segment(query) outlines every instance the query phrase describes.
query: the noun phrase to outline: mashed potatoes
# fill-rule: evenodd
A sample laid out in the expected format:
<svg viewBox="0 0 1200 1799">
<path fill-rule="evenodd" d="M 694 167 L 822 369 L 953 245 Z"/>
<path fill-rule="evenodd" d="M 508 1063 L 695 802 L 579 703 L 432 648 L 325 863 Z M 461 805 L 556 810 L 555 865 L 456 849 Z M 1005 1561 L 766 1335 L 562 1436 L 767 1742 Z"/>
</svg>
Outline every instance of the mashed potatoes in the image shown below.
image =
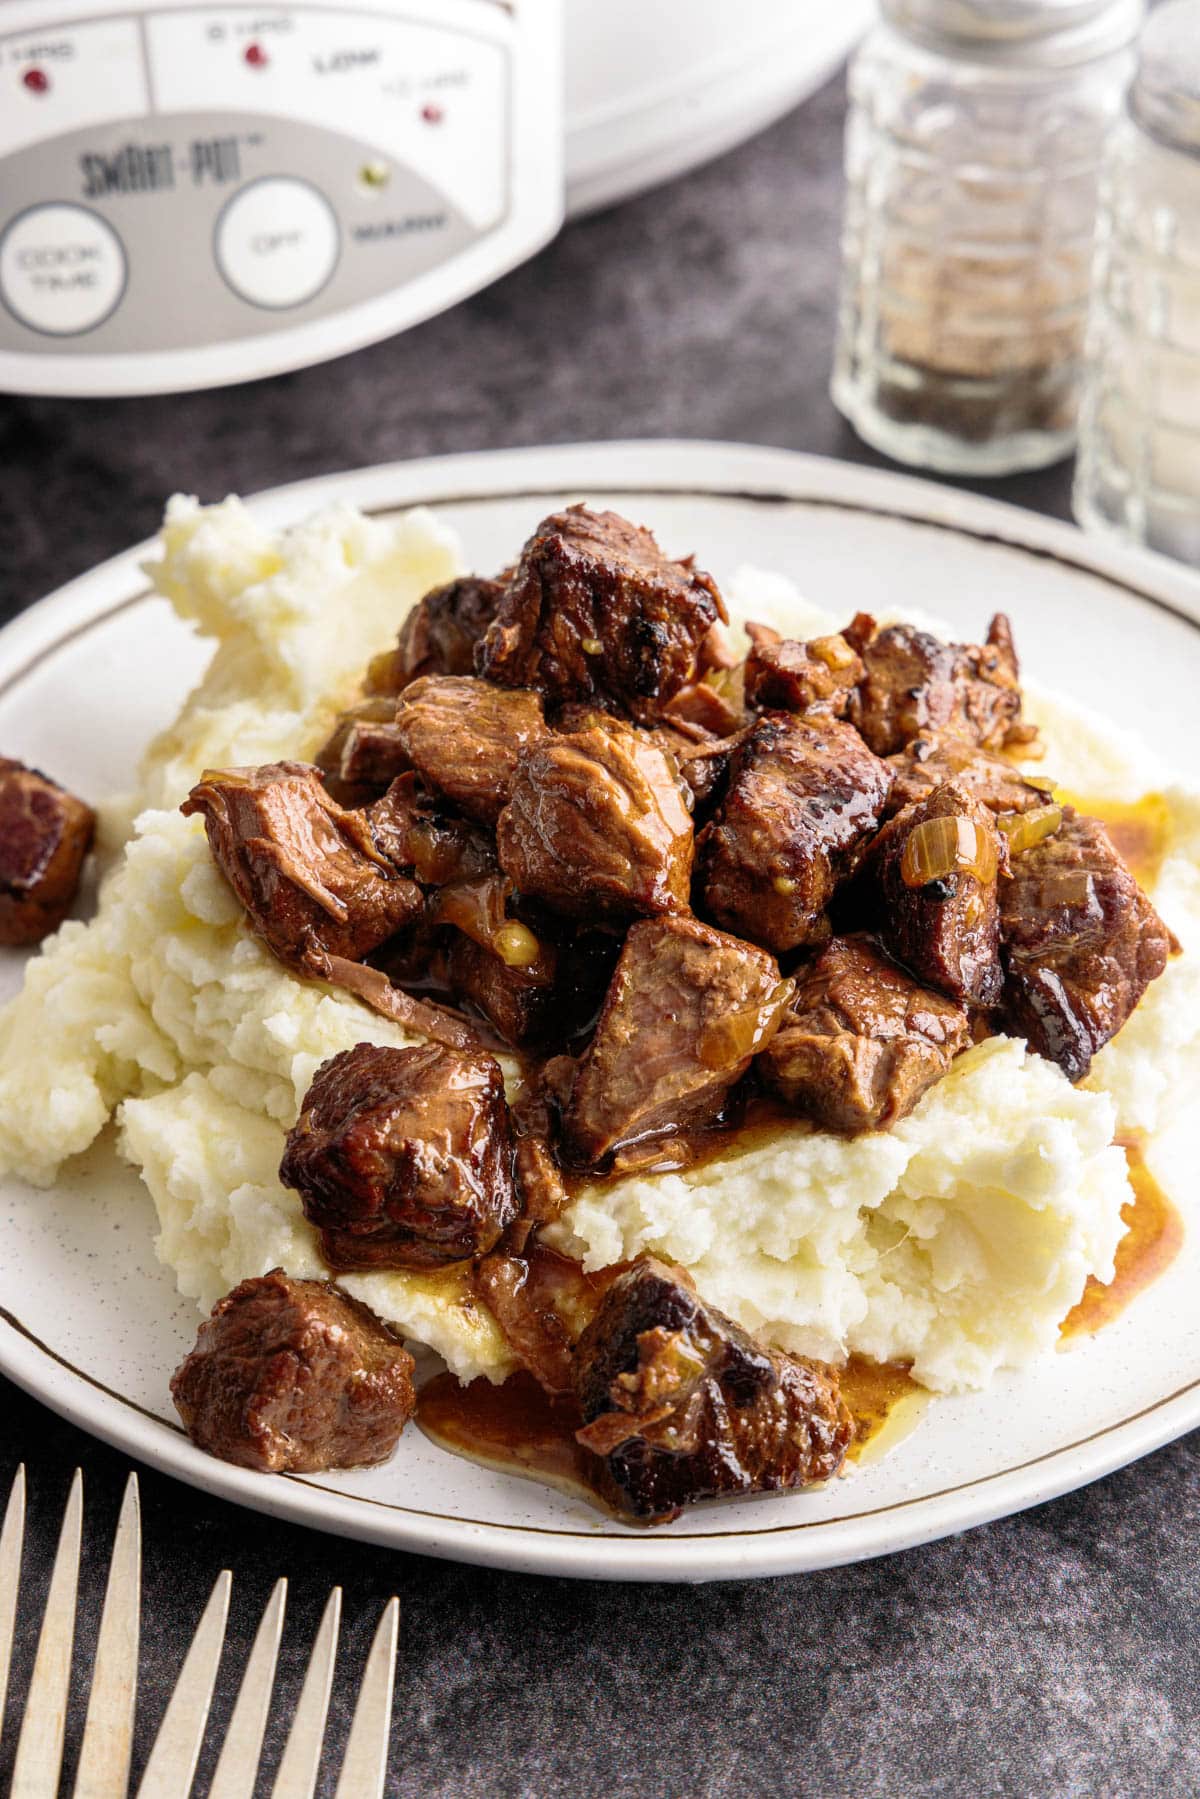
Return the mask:
<svg viewBox="0 0 1200 1799">
<path fill-rule="evenodd" d="M 0 1017 L 0 1168 L 44 1185 L 117 1114 L 121 1149 L 144 1176 L 162 1222 L 158 1248 L 184 1290 L 206 1307 L 237 1281 L 280 1263 L 299 1276 L 322 1272 L 314 1233 L 276 1175 L 284 1138 L 318 1063 L 361 1040 L 403 1045 L 405 1033 L 346 995 L 289 975 L 252 937 L 208 853 L 202 824 L 175 809 L 203 767 L 311 754 L 369 655 L 389 640 L 410 603 L 456 568 L 455 544 L 424 512 L 382 525 L 340 508 L 280 537 L 267 535 L 235 500 L 207 510 L 176 500 L 168 511 L 161 558 L 150 571 L 160 591 L 218 645 L 206 678 L 147 756 L 139 794 L 109 811 L 110 833 L 137 812 L 136 833 L 104 886 L 96 919 L 66 926 L 29 965 L 24 991 Z M 912 1359 L 919 1378 L 944 1389 L 974 1386 L 1046 1349 L 1089 1274 L 1110 1275 L 1128 1187 L 1115 1129 L 1155 1129 L 1168 1103 L 1181 1103 L 1196 1067 L 1200 990 L 1194 954 L 1175 961 L 1080 1090 L 1015 1040 L 994 1039 L 971 1050 L 893 1133 L 842 1141 L 801 1126 L 683 1174 L 636 1177 L 583 1191 L 556 1232 L 594 1267 L 650 1247 L 686 1265 L 713 1302 L 779 1344 L 834 1358 L 847 1350 Z M 1157 783 L 1172 833 L 1155 897 L 1185 944 L 1200 935 L 1200 798 L 1162 783 L 1137 746 L 1121 743 L 1110 727 L 1037 693 L 1030 709 L 1052 739 L 1048 766 L 1071 789 L 1133 797 Z M 508 1372 L 508 1351 L 460 1277 L 395 1274 L 346 1277 L 347 1288 L 442 1356 L 461 1377 Z M 800 603 L 785 581 L 748 572 L 734 590 L 736 608 L 805 635 L 833 622 Z"/>
</svg>

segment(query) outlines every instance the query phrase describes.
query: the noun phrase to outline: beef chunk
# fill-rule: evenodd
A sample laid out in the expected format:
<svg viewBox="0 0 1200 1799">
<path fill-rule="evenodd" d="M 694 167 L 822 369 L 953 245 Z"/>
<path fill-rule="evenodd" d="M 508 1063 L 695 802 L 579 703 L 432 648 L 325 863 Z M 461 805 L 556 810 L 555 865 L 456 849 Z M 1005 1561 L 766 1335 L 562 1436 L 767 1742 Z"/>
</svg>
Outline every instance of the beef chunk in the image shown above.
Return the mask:
<svg viewBox="0 0 1200 1799">
<path fill-rule="evenodd" d="M 653 733 L 654 738 L 673 757 L 681 778 L 690 795 L 693 817 L 710 807 L 727 782 L 733 754 L 742 740 L 742 732 L 730 738 L 695 741 L 683 736 L 672 729 L 663 727 Z"/>
<path fill-rule="evenodd" d="M 524 547 L 518 567 L 476 652 L 477 672 L 505 686 L 532 687 L 553 700 L 608 698 L 642 723 L 652 723 L 673 696 L 704 672 L 704 656 L 711 626 L 727 614 L 712 577 L 664 556 L 651 534 L 611 512 L 595 513 L 577 505 L 544 520 Z"/>
<path fill-rule="evenodd" d="M 315 756 L 314 763 L 323 776 L 327 791 L 343 806 L 359 806 L 375 798 L 407 764 L 394 735 L 395 700 L 389 695 L 374 695 L 361 700 L 339 716 L 329 738 Z"/>
<path fill-rule="evenodd" d="M 849 938 L 830 941 L 815 963 L 797 976 L 796 994 L 780 1027 L 757 1063 L 768 1086 L 823 1128 L 849 1134 L 888 1128 L 910 1112 L 924 1092 L 944 1074 L 969 1037 L 967 1014 L 958 1004 L 918 984 L 864 938 Z"/>
<path fill-rule="evenodd" d="M 700 889 L 706 910 L 721 924 L 780 955 L 820 936 L 821 917 L 839 882 L 854 871 L 878 826 L 890 782 L 890 774 L 852 728 L 833 719 L 765 714 L 734 753 L 728 790 L 719 811 L 698 839 Z"/>
<path fill-rule="evenodd" d="M 496 828 L 500 864 L 519 890 L 568 915 L 623 919 L 687 909 L 694 842 L 691 820 L 674 762 L 653 739 L 612 719 L 575 733 L 547 738 L 523 752 L 511 781 L 510 798 Z"/>
<path fill-rule="evenodd" d="M 967 792 L 994 813 L 1024 813 L 1048 804 L 1054 783 L 1044 779 L 1025 777 L 1008 758 L 984 749 L 966 739 L 947 733 L 923 732 L 908 743 L 903 750 L 887 759 L 894 778 L 888 801 L 888 812 L 895 812 L 932 792 L 935 787 L 948 782 Z"/>
<path fill-rule="evenodd" d="M 366 809 L 366 816 L 375 846 L 386 859 L 414 877 L 423 887 L 441 888 L 450 884 L 475 883 L 496 873 L 495 847 L 488 835 L 477 826 L 454 814 L 421 788 L 414 774 L 399 776 L 383 795 Z"/>
<path fill-rule="evenodd" d="M 252 928 L 282 961 L 316 977 L 330 978 L 330 957 L 358 961 L 420 915 L 424 906 L 420 890 L 379 852 L 365 814 L 343 809 L 327 795 L 316 769 L 304 764 L 287 762 L 259 767 L 207 772 L 180 809 L 186 814 L 203 814 L 212 855 L 244 907 Z"/>
<path fill-rule="evenodd" d="M 784 638 L 769 626 L 752 623 L 747 626 L 752 646 L 745 665 L 744 688 L 747 704 L 756 708 L 804 712 L 820 710 L 842 719 L 846 716 L 854 689 L 865 673 L 863 662 L 842 635 L 830 635 L 803 642 Z"/>
<path fill-rule="evenodd" d="M 489 945 L 456 930 L 446 951 L 446 980 L 456 995 L 476 1008 L 490 1023 L 504 1041 L 518 1048 L 545 1041 L 558 1021 L 562 1000 L 556 982 L 558 959 L 552 948 L 544 945 L 516 921 L 511 921 L 529 940 L 532 947 L 529 962 L 507 958 Z"/>
<path fill-rule="evenodd" d="M 635 923 L 628 935 L 591 1043 L 575 1071 L 561 1120 L 567 1159 L 581 1166 L 597 1166 L 619 1149 L 673 1130 L 702 1125 L 717 1116 L 727 1093 L 770 1038 L 792 993 L 791 982 L 781 981 L 776 963 L 764 952 L 691 919 L 674 917 Z"/>
<path fill-rule="evenodd" d="M 389 1457 L 414 1409 L 413 1360 L 393 1331 L 368 1308 L 329 1282 L 293 1279 L 280 1269 L 244 1282 L 219 1301 L 199 1331 L 197 1344 L 171 1378 L 171 1393 L 188 1434 L 199 1447 L 225 1460 L 265 1472 L 308 1472 L 381 1463 Z"/>
<path fill-rule="evenodd" d="M 745 708 L 739 694 L 731 695 L 720 690 L 705 679 L 682 688 L 663 709 L 661 717 L 664 725 L 697 742 L 731 736 L 746 724 Z"/>
<path fill-rule="evenodd" d="M 13 759 L 0 758 L 0 944 L 16 946 L 38 943 L 63 922 L 74 900 L 85 858 L 93 840 L 95 816 L 90 807 L 44 775 Z"/>
<path fill-rule="evenodd" d="M 698 1296 L 684 1272 L 645 1255 L 616 1279 L 575 1347 L 575 1386 L 585 1423 L 577 1439 L 604 1459 L 609 1484 L 620 1506 L 635 1518 L 668 1520 L 692 1502 L 723 1496 L 793 1488 L 830 1478 L 840 1468 L 854 1431 L 834 1370 L 767 1348 Z"/>
<path fill-rule="evenodd" d="M 488 826 L 494 825 L 506 803 L 521 749 L 546 735 L 541 703 L 534 693 L 504 690 L 470 677 L 425 677 L 406 688 L 398 704 L 395 729 L 405 753 L 422 778 L 470 817 Z"/>
<path fill-rule="evenodd" d="M 321 1230 L 324 1256 L 337 1269 L 432 1268 L 490 1251 L 517 1212 L 512 1176 L 512 1147 L 501 1069 L 491 1056 L 454 1054 L 436 1045 L 397 1050 L 363 1043 L 324 1062 L 314 1077 L 298 1121 L 289 1134 L 279 1174 L 283 1183 L 299 1192 L 306 1217 Z"/>
<path fill-rule="evenodd" d="M 1058 832 L 1013 859 L 1011 876 L 1000 883 L 1000 909 L 1005 968 L 1003 1011 L 1007 1028 L 1026 1038 L 1032 1050 L 1056 1062 L 1073 1082 L 1086 1075 L 1093 1055 L 1122 1028 L 1151 981 L 1162 973 L 1173 943 L 1170 933 L 1114 849 L 1101 822 L 1067 810 Z"/>
<path fill-rule="evenodd" d="M 368 672 L 368 687 L 372 692 L 396 694 L 416 679 L 427 675 L 467 676 L 473 674 L 475 646 L 491 622 L 504 589 L 502 582 L 467 575 L 432 590 L 410 611 L 400 632 L 396 649 L 373 659 Z"/>
<path fill-rule="evenodd" d="M 887 950 L 937 991 L 978 1006 L 993 1006 L 1000 997 L 1001 979 L 996 873 L 1007 866 L 1007 850 L 990 812 L 962 788 L 945 783 L 901 811 L 883 828 L 871 849 L 870 870 L 880 899 L 879 934 Z"/>
<path fill-rule="evenodd" d="M 1034 733 L 1018 724 L 1021 707 L 1018 666 L 1007 617 L 999 613 L 992 619 L 985 645 L 951 645 L 915 627 L 901 624 L 880 629 L 869 615 L 859 614 L 843 635 L 865 664 L 865 674 L 854 693 L 848 715 L 877 755 L 890 755 L 901 750 L 910 739 L 926 730 L 945 730 L 990 749 L 1028 740 Z"/>
</svg>

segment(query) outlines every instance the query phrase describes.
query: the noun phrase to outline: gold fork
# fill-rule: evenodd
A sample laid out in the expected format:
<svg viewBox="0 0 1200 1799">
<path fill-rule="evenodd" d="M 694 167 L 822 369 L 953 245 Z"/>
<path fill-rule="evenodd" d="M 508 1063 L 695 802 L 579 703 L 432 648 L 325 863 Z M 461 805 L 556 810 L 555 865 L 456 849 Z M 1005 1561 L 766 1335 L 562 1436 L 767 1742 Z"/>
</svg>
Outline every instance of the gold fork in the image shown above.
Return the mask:
<svg viewBox="0 0 1200 1799">
<path fill-rule="evenodd" d="M 73 1793 L 76 1799 L 125 1799 L 128 1790 L 135 1722 L 139 1637 L 141 1549 L 137 1475 L 129 1475 L 111 1558 Z M 55 1799 L 59 1789 L 75 1632 L 76 1603 L 83 1520 L 82 1475 L 76 1469 L 63 1520 L 13 1767 L 10 1799 Z M 223 1650 L 232 1578 L 228 1570 L 219 1575 L 185 1657 L 139 1785 L 137 1799 L 186 1799 L 193 1783 Z M 275 1585 L 255 1636 L 209 1792 L 209 1799 L 251 1799 L 259 1769 L 285 1615 L 287 1584 L 282 1578 Z M 384 1610 L 363 1672 L 335 1799 L 384 1799 L 400 1602 L 393 1596 Z M 334 1588 L 325 1607 L 272 1791 L 272 1799 L 312 1799 L 318 1779 L 338 1644 L 342 1590 Z M 0 1533 L 0 1722 L 3 1726 L 17 1608 L 26 1510 L 24 1466 L 15 1476 Z"/>
</svg>

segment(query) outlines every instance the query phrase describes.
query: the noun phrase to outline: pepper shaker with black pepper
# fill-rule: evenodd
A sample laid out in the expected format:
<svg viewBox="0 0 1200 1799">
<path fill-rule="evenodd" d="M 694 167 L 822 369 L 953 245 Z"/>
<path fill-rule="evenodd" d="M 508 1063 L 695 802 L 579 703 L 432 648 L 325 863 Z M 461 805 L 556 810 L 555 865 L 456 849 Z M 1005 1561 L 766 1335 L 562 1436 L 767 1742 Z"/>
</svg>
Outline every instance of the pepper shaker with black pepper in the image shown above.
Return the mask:
<svg viewBox="0 0 1200 1799">
<path fill-rule="evenodd" d="M 1132 67 L 1131 47 L 1143 15 L 1143 0 L 881 0 L 883 17 L 852 61 L 846 159 L 848 185 L 838 341 L 832 387 L 834 401 L 866 441 L 898 460 L 950 473 L 984 475 L 1043 466 L 1068 454 L 1074 443 L 1100 164 Z"/>
</svg>

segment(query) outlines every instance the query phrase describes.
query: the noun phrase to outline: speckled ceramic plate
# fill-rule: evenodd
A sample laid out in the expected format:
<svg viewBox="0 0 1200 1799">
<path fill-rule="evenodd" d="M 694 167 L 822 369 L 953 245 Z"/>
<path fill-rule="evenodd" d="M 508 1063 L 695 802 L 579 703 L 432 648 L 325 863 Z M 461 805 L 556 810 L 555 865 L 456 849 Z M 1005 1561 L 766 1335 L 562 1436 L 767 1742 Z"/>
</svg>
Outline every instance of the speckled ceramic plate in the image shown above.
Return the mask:
<svg viewBox="0 0 1200 1799">
<path fill-rule="evenodd" d="M 151 1201 L 102 1144 L 47 1194 L 0 1186 L 0 1370 L 61 1413 L 148 1464 L 259 1511 L 394 1547 L 537 1572 L 606 1578 L 699 1580 L 797 1571 L 901 1549 L 1020 1509 L 1094 1479 L 1200 1424 L 1200 1232 L 1190 1231 L 1178 1260 L 1113 1326 L 980 1395 L 929 1404 L 893 1451 L 816 1492 L 703 1509 L 656 1533 L 624 1528 L 560 1493 L 453 1458 L 410 1430 L 391 1464 L 370 1472 L 310 1478 L 260 1477 L 201 1455 L 178 1430 L 166 1379 L 195 1334 L 196 1314 L 153 1258 Z M 1010 611 L 1027 668 L 1058 688 L 1129 724 L 1172 764 L 1187 769 L 1194 759 L 1200 668 L 1200 583 L 1177 566 L 1090 540 L 1059 524 L 930 484 L 775 451 L 718 445 L 637 443 L 508 452 L 381 468 L 280 489 L 256 502 L 265 518 L 282 523 L 336 498 L 380 513 L 425 501 L 459 530 L 472 566 L 500 567 L 538 518 L 565 495 L 611 504 L 652 525 L 671 548 L 697 548 L 719 579 L 744 560 L 792 574 L 809 594 L 837 607 L 882 609 L 902 598 L 950 618 L 969 639 L 986 609 Z M 171 714 L 202 665 L 203 649 L 146 588 L 138 567 L 145 545 L 79 579 L 0 633 L 0 744 L 92 798 L 127 785 L 140 746 Z M 1200 1217 L 1200 1167 L 1193 1126 L 1157 1143 L 1153 1166 L 1186 1217 Z M 0 977 L 5 996 L 20 980 L 20 958 L 5 954 Z"/>
</svg>

